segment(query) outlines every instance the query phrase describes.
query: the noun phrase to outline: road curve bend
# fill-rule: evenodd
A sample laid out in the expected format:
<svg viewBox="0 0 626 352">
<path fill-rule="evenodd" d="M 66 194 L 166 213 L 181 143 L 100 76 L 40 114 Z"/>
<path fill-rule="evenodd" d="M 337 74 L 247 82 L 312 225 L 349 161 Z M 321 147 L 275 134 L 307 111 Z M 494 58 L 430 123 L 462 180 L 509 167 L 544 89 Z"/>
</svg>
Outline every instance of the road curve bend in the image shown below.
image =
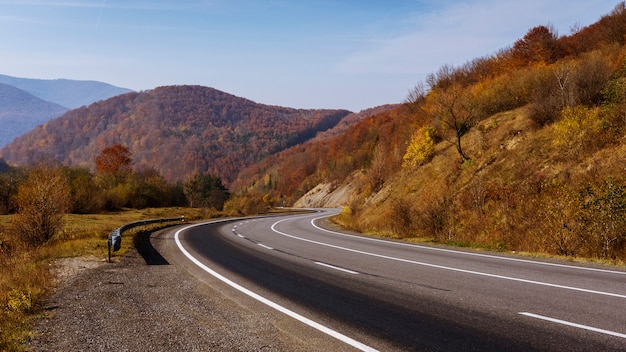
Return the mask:
<svg viewBox="0 0 626 352">
<path fill-rule="evenodd" d="M 206 275 L 216 278 L 233 290 L 293 320 L 294 326 L 300 324 L 354 350 L 421 350 L 438 351 L 461 350 L 492 351 L 625 351 L 626 347 L 626 274 L 623 268 L 575 265 L 556 261 L 546 261 L 421 245 L 343 233 L 329 230 L 320 225 L 323 218 L 336 214 L 337 210 L 319 209 L 316 213 L 265 217 L 227 219 L 189 225 L 174 232 L 175 244 L 185 256 Z"/>
</svg>

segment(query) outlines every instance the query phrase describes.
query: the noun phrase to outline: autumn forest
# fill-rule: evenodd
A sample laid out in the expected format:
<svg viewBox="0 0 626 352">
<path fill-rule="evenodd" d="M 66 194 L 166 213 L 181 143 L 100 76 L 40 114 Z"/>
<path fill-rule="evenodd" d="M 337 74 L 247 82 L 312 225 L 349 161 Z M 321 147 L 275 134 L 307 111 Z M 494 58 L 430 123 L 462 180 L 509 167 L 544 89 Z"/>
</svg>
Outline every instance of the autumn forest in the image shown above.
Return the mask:
<svg viewBox="0 0 626 352">
<path fill-rule="evenodd" d="M 622 263 L 626 258 L 626 146 L 623 142 L 626 130 L 626 6 L 622 3 L 595 23 L 560 36 L 550 25 L 533 27 L 511 46 L 459 66 L 444 65 L 410 90 L 405 102 L 355 114 L 344 110 L 303 110 L 263 105 L 210 88 L 195 86 L 160 87 L 149 91 L 125 94 L 71 111 L 27 133 L 0 150 L 4 163 L 0 164 L 0 212 L 17 212 L 20 186 L 30 180 L 32 170 L 59 167 L 67 182 L 70 212 L 95 212 L 122 208 L 178 205 L 216 208 L 228 215 L 254 214 L 277 205 L 341 206 L 343 211 L 336 221 L 347 228 L 374 235 L 488 249 L 599 259 Z M 335 194 L 342 202 L 330 202 L 319 193 Z M 106 155 L 116 160 L 107 166 Z"/>
</svg>

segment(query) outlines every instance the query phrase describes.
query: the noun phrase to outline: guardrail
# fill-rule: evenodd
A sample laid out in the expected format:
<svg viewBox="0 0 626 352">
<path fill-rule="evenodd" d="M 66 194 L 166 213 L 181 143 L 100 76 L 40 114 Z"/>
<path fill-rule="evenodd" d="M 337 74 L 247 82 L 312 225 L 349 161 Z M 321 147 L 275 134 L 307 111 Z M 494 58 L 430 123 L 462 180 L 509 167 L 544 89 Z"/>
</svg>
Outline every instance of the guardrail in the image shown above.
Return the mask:
<svg viewBox="0 0 626 352">
<path fill-rule="evenodd" d="M 155 224 L 160 224 L 176 222 L 184 222 L 185 218 L 182 215 L 181 217 L 171 218 L 166 218 L 147 220 L 142 220 L 129 223 L 121 226 L 117 228 L 110 233 L 108 237 L 108 261 L 111 262 L 111 253 L 117 251 L 121 248 L 121 238 L 123 233 L 132 229 L 142 226 L 150 225 Z"/>
</svg>

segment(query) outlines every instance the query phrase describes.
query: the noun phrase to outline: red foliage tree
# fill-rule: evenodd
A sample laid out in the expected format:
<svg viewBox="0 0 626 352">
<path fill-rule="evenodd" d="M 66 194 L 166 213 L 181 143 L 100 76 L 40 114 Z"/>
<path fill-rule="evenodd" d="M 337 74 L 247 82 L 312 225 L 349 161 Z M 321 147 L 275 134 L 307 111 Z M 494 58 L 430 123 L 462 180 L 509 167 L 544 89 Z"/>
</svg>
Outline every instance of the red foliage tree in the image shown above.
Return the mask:
<svg viewBox="0 0 626 352">
<path fill-rule="evenodd" d="M 96 169 L 98 172 L 113 173 L 127 173 L 131 171 L 131 166 L 132 160 L 130 151 L 124 146 L 120 144 L 117 144 L 110 147 L 104 148 L 96 159 Z"/>
</svg>

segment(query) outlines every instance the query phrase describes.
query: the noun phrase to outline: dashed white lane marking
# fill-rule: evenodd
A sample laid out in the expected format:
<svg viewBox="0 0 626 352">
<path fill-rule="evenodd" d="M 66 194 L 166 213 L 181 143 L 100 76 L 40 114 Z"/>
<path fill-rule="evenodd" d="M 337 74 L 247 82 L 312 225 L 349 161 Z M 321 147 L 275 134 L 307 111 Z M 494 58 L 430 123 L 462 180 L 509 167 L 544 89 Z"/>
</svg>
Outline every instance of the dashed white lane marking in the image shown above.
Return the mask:
<svg viewBox="0 0 626 352">
<path fill-rule="evenodd" d="M 600 333 L 626 339 L 626 334 L 624 334 L 608 330 L 601 329 L 589 326 L 579 324 L 562 320 L 544 316 L 532 313 L 525 312 L 521 312 L 518 314 L 522 315 L 551 322 L 578 328 Z"/>
<path fill-rule="evenodd" d="M 328 264 L 321 262 L 314 261 L 315 264 L 329 268 L 340 271 L 345 272 L 351 274 L 359 274 L 358 272 L 350 270 L 340 267 Z"/>
<path fill-rule="evenodd" d="M 626 295 L 622 294 L 594 290 L 562 285 L 539 281 L 525 279 L 483 272 L 451 267 L 412 260 L 389 256 L 335 245 L 328 243 L 317 241 L 296 236 L 277 230 L 276 226 L 282 222 L 292 220 L 295 218 L 286 218 L 272 224 L 271 229 L 275 232 L 286 237 L 331 248 L 364 255 L 395 261 L 456 272 L 511 281 L 562 289 L 607 296 L 615 297 L 619 298 L 626 299 Z"/>
<path fill-rule="evenodd" d="M 203 270 L 223 282 L 237 290 L 262 303 L 301 322 L 315 329 L 362 351 L 369 351 L 373 352 L 378 350 L 373 348 L 327 327 L 288 309 L 240 285 L 216 272 L 191 255 L 183 246 L 179 238 L 181 232 L 193 227 L 198 226 L 207 225 L 207 223 L 202 223 L 185 227 L 175 232 L 175 241 L 178 247 L 186 257 Z"/>
<path fill-rule="evenodd" d="M 313 261 L 315 264 L 329 268 L 347 273 L 352 274 L 359 274 L 358 272 L 354 271 L 344 268 L 317 261 Z M 274 248 L 270 246 L 260 243 L 255 243 L 259 246 L 269 250 L 274 250 Z M 245 238 L 244 236 L 240 234 L 234 229 L 232 229 L 232 232 L 236 235 L 241 238 Z"/>
</svg>

